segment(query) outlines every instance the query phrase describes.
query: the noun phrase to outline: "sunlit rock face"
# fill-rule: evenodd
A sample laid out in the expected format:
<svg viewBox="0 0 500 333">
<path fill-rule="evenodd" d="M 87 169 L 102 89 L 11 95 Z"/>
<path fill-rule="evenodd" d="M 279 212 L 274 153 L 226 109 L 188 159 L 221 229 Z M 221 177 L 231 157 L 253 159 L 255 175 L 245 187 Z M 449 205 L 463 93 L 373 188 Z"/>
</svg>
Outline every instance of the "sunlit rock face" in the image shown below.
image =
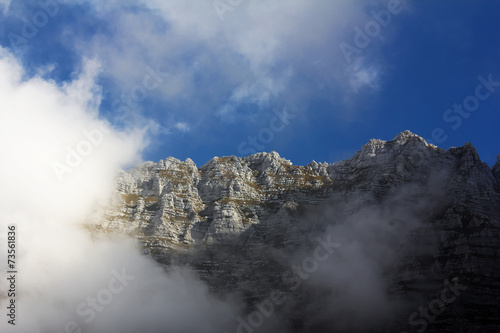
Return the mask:
<svg viewBox="0 0 500 333">
<path fill-rule="evenodd" d="M 312 162 L 305 166 L 296 166 L 275 152 L 260 153 L 245 157 L 215 157 L 199 169 L 192 160 L 181 161 L 171 157 L 158 162 L 146 162 L 117 176 L 117 191 L 112 209 L 107 210 L 98 227 L 100 231 L 133 234 L 142 242 L 144 252 L 165 266 L 175 263 L 191 265 L 216 293 L 240 295 L 248 305 L 247 313 L 255 309 L 254 305 L 267 299 L 273 290 L 281 290 L 287 297 L 286 304 L 275 309 L 282 330 L 289 332 L 391 332 L 492 332 L 500 329 L 500 159 L 492 169 L 481 161 L 474 147 L 470 143 L 446 151 L 429 144 L 413 133 L 405 130 L 390 141 L 370 140 L 350 159 L 331 164 Z M 300 277 L 301 286 L 291 285 L 292 267 L 316 249 L 320 237 L 334 239 L 340 246 L 336 253 L 308 273 L 307 279 Z M 359 292 L 369 284 L 367 291 Z"/>
</svg>

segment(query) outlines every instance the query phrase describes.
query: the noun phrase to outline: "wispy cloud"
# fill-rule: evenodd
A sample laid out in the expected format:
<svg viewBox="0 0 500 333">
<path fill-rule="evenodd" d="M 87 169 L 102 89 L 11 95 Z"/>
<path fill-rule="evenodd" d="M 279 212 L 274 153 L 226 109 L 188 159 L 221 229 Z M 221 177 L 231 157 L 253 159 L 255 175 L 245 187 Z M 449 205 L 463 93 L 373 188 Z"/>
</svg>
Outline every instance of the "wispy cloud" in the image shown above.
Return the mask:
<svg viewBox="0 0 500 333">
<path fill-rule="evenodd" d="M 8 11 L 10 6 L 11 0 L 0 0 L 0 10 L 4 12 L 5 14 Z"/>
<path fill-rule="evenodd" d="M 175 126 L 180 132 L 185 133 L 189 132 L 191 129 L 189 125 L 187 123 L 183 122 L 179 122 L 175 124 Z"/>
<path fill-rule="evenodd" d="M 160 64 L 168 75 L 162 85 L 147 97 L 165 104 L 164 112 L 170 114 L 188 113 L 198 119 L 217 116 L 225 120 L 234 121 L 245 119 L 245 114 L 239 111 L 245 105 L 252 105 L 261 112 L 266 112 L 270 103 L 286 94 L 306 101 L 315 99 L 321 93 L 314 89 L 305 88 L 301 81 L 306 77 L 319 82 L 324 78 L 311 71 L 314 61 L 321 60 L 333 74 L 329 77 L 336 92 L 344 95 L 348 86 L 348 93 L 357 94 L 364 87 L 376 88 L 380 85 L 378 68 L 372 65 L 347 67 L 338 45 L 357 22 L 365 22 L 370 17 L 360 2 L 311 2 L 303 0 L 289 1 L 252 1 L 224 14 L 225 20 L 221 21 L 211 2 L 190 2 L 143 0 L 139 6 L 131 6 L 126 2 L 111 2 L 104 5 L 98 1 L 83 1 L 93 5 L 101 19 L 109 18 L 112 33 L 98 34 L 89 40 L 76 42 L 78 48 L 90 57 L 98 57 L 105 65 L 105 76 L 110 78 L 121 87 L 120 91 L 126 91 L 139 82 L 146 66 Z M 163 114 L 162 119 L 171 119 Z M 377 63 L 370 60 L 365 63 Z"/>
<path fill-rule="evenodd" d="M 380 72 L 374 65 L 368 66 L 362 63 L 362 59 L 348 66 L 346 70 L 349 74 L 349 85 L 353 92 L 356 93 L 360 92 L 361 89 L 366 88 L 375 91 L 380 88 Z"/>
</svg>

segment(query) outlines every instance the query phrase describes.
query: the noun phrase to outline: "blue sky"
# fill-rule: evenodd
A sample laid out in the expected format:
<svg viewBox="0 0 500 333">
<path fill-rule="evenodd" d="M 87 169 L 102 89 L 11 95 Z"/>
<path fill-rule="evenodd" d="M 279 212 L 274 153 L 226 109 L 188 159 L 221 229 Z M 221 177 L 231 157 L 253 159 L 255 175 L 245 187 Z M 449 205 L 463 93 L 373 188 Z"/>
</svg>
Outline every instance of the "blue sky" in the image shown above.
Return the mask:
<svg viewBox="0 0 500 333">
<path fill-rule="evenodd" d="M 124 1 L 63 0 L 13 1 L 0 0 L 0 46 L 22 65 L 28 78 L 36 77 L 60 86 L 75 79 L 83 70 L 86 59 L 92 59 L 101 65 L 94 79 L 99 91 L 95 95 L 100 117 L 108 120 L 115 128 L 125 130 L 140 127 L 146 131 L 149 143 L 142 152 L 142 159 L 156 161 L 171 156 L 181 159 L 192 158 L 199 167 L 215 156 L 235 155 L 244 156 L 253 152 L 275 150 L 295 164 L 305 164 L 313 160 L 330 163 L 350 157 L 371 138 L 390 140 L 400 132 L 408 129 L 445 149 L 472 141 L 483 160 L 492 166 L 500 152 L 500 19 L 500 1 L 490 0 L 477 2 L 457 0 L 385 1 L 258 0 Z"/>
</svg>

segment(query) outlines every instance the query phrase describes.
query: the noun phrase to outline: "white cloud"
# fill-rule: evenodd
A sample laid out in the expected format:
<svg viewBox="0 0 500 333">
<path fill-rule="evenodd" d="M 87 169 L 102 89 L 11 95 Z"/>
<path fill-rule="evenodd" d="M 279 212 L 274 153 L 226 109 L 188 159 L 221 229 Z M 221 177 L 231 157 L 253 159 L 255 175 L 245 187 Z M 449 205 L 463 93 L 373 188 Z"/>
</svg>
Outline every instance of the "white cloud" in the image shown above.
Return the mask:
<svg viewBox="0 0 500 333">
<path fill-rule="evenodd" d="M 86 60 L 74 80 L 60 85 L 37 76 L 28 78 L 21 65 L 11 54 L 0 48 L 0 155 L 2 159 L 0 166 L 0 235 L 5 236 L 9 225 L 15 225 L 17 229 L 17 315 L 16 327 L 9 325 L 4 314 L 0 324 L 0 332 L 63 332 L 72 320 L 84 332 L 163 332 L 166 326 L 174 331 L 207 332 L 221 331 L 221 322 L 234 316 L 232 307 L 210 295 L 206 286 L 188 270 L 174 267 L 168 275 L 153 262 L 141 255 L 137 242 L 126 238 L 93 240 L 80 224 L 90 222 L 97 204 L 107 204 L 114 187 L 114 177 L 120 168 L 140 161 L 140 153 L 145 144 L 144 128 L 131 128 L 118 131 L 100 117 L 98 110 L 101 98 L 101 89 L 95 82 L 101 70 L 99 62 Z M 89 316 L 80 314 L 91 307 L 84 304 L 108 287 L 115 271 L 135 277 L 122 292 L 116 293 L 111 301 L 88 322 Z M 0 307 L 5 310 L 9 299 L 6 294 L 8 280 L 3 277 L 0 281 Z M 6 250 L 0 251 L 0 263 L 6 263 Z M 58 176 L 54 165 L 62 166 L 65 171 Z M 83 302 L 81 313 L 76 311 Z"/>
<path fill-rule="evenodd" d="M 189 125 L 187 123 L 183 122 L 179 122 L 175 124 L 175 126 L 180 132 L 185 133 L 189 132 L 191 129 Z"/>
<path fill-rule="evenodd" d="M 367 66 L 363 64 L 356 63 L 356 64 L 349 66 L 347 70 L 350 74 L 349 84 L 352 90 L 357 93 L 364 88 L 369 88 L 372 90 L 377 90 L 380 86 L 380 72 L 373 66 Z"/>
<path fill-rule="evenodd" d="M 10 6 L 11 0 L 0 0 L 0 11 L 1 9 L 4 13 L 8 12 Z"/>
<path fill-rule="evenodd" d="M 107 70 L 106 74 L 119 84 L 123 92 L 127 92 L 143 78 L 146 66 L 160 65 L 169 73 L 164 83 L 149 95 L 165 102 L 184 105 L 186 109 L 164 108 L 170 113 L 189 113 L 198 119 L 215 115 L 235 117 L 234 111 L 244 104 L 252 103 L 265 111 L 271 108 L 261 108 L 284 94 L 303 100 L 315 98 L 320 92 L 311 87 L 306 88 L 301 83 L 306 77 L 318 81 L 324 79 L 311 70 L 315 61 L 320 60 L 327 68 L 335 91 L 342 94 L 355 93 L 364 85 L 372 85 L 376 80 L 374 71 L 363 72 L 346 70 L 347 65 L 338 44 L 344 39 L 352 37 L 353 26 L 365 24 L 370 18 L 364 10 L 365 3 L 358 1 L 346 2 L 293 0 L 261 1 L 247 1 L 224 14 L 224 21 L 220 20 L 212 1 L 176 1 L 142 0 L 142 9 L 133 11 L 129 10 L 124 3 L 113 1 L 104 5 L 99 1 L 88 0 L 97 10 L 102 19 L 112 15 L 113 35 L 96 35 L 89 44 L 81 42 L 78 47 L 90 57 L 97 57 L 103 61 Z M 69 37 L 67 42 L 74 43 Z M 353 87 L 347 92 L 346 87 Z"/>
</svg>

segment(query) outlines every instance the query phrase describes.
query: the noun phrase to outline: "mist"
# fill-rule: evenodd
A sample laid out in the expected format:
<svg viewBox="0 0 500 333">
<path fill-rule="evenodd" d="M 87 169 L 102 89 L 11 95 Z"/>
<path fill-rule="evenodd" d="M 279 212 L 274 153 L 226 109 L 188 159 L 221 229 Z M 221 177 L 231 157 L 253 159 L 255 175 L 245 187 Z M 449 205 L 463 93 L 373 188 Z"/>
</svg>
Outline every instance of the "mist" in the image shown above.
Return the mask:
<svg viewBox="0 0 500 333">
<path fill-rule="evenodd" d="M 400 265 L 406 256 L 426 256 L 435 253 L 438 242 L 431 236 L 432 220 L 443 205 L 444 185 L 448 176 L 440 172 L 433 172 L 425 182 L 394 186 L 380 198 L 370 191 L 350 189 L 334 193 L 329 200 L 283 217 L 283 228 L 276 231 L 274 235 L 266 234 L 263 249 L 250 249 L 238 259 L 230 258 L 230 262 L 241 261 L 237 269 L 245 275 L 267 274 L 253 271 L 248 257 L 258 258 L 266 256 L 271 267 L 279 265 L 282 271 L 277 280 L 266 281 L 265 276 L 261 281 L 246 287 L 246 292 L 269 282 L 265 296 L 251 301 L 249 306 L 239 318 L 241 332 L 247 332 L 249 327 L 258 332 L 367 332 L 390 331 L 395 322 L 406 323 L 409 315 L 425 301 L 417 295 L 405 293 L 401 284 L 405 277 Z M 227 261 L 228 253 L 235 253 L 238 249 L 223 248 L 218 252 L 218 262 Z M 421 279 L 427 281 L 436 277 L 428 276 L 429 272 L 422 272 Z M 427 235 L 425 241 L 418 237 L 423 234 Z M 287 240 L 288 245 L 283 245 L 282 239 Z"/>
<path fill-rule="evenodd" d="M 16 228 L 16 317 L 13 325 L 2 319 L 0 326 L 2 332 L 183 332 L 212 332 L 222 329 L 228 318 L 234 318 L 235 304 L 211 296 L 206 284 L 200 281 L 191 270 L 181 267 L 173 267 L 167 272 L 150 259 L 142 254 L 136 241 L 127 237 L 93 240 L 83 224 L 93 224 L 92 216 L 98 206 L 107 206 L 114 189 L 114 179 L 118 170 L 140 162 L 142 149 L 148 144 L 147 128 L 114 128 L 98 114 L 102 93 L 95 81 L 100 72 L 99 62 L 91 59 L 86 59 L 72 81 L 58 84 L 39 75 L 29 77 L 15 58 L 4 49 L 0 49 L 0 98 L 2 105 L 0 112 L 0 212 L 1 257 L 0 306 L 5 312 L 11 298 L 6 296 L 10 283 L 6 279 L 7 247 L 5 242 L 9 225 Z"/>
<path fill-rule="evenodd" d="M 427 236 L 426 243 L 418 242 L 417 235 L 427 229 L 432 227 L 429 222 L 442 205 L 443 185 L 448 176 L 441 172 L 433 172 L 425 183 L 395 186 L 387 193 L 381 197 L 375 196 L 376 191 L 370 192 L 355 190 L 334 194 L 330 200 L 324 204 L 310 209 L 300 220 L 302 231 L 308 237 L 307 248 L 299 248 L 291 257 L 288 264 L 294 274 L 299 292 L 303 296 L 293 300 L 296 308 L 300 308 L 305 317 L 306 327 L 301 328 L 308 332 L 327 332 L 387 330 L 392 321 L 405 320 L 407 311 L 415 308 L 420 300 L 408 298 L 402 293 L 396 293 L 401 288 L 397 284 L 401 270 L 400 261 L 410 253 L 415 256 L 432 254 L 436 250 L 437 240 Z M 317 260 L 317 251 L 326 243 L 333 244 L 329 255 L 324 251 L 323 259 Z M 317 264 L 311 264 L 311 257 Z"/>
</svg>

